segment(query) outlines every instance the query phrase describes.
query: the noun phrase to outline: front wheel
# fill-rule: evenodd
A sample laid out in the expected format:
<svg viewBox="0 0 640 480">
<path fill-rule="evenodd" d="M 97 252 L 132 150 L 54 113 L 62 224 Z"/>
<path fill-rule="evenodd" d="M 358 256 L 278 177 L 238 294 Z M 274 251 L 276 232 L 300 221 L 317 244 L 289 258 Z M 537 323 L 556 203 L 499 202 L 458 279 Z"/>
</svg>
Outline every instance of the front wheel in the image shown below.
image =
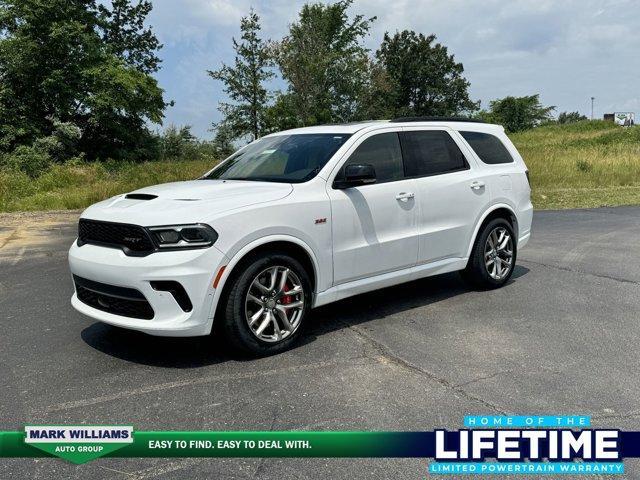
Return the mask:
<svg viewBox="0 0 640 480">
<path fill-rule="evenodd" d="M 222 321 L 223 333 L 229 343 L 239 351 L 253 355 L 271 355 L 287 349 L 296 341 L 300 334 L 311 302 L 311 288 L 308 274 L 298 261 L 286 254 L 270 253 L 251 259 L 240 274 L 233 278 L 230 290 L 226 300 Z"/>
<path fill-rule="evenodd" d="M 512 275 L 516 260 L 517 248 L 517 242 L 511 224 L 503 218 L 496 218 L 488 223 L 479 233 L 473 248 L 466 269 L 462 272 L 463 277 L 475 285 L 482 288 L 498 288 L 505 284 Z"/>
</svg>

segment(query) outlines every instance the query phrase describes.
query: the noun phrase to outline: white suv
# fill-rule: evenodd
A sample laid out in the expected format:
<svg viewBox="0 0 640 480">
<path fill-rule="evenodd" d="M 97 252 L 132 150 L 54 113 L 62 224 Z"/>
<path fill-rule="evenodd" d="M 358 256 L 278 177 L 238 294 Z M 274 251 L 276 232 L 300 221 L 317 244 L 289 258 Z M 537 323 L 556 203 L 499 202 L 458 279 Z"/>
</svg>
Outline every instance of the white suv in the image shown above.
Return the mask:
<svg viewBox="0 0 640 480">
<path fill-rule="evenodd" d="M 235 348 L 254 354 L 271 354 L 289 347 L 300 335 L 310 309 L 354 295 L 432 275 L 459 270 L 478 287 L 491 288 L 504 285 L 513 273 L 517 252 L 530 238 L 532 211 L 527 170 L 523 160 L 500 126 L 459 119 L 404 118 L 388 121 L 309 127 L 268 135 L 244 147 L 197 180 L 148 187 L 94 204 L 80 216 L 78 240 L 70 248 L 69 261 L 76 289 L 71 302 L 78 311 L 103 322 L 156 335 L 193 336 L 209 334 L 214 326 Z"/>
</svg>

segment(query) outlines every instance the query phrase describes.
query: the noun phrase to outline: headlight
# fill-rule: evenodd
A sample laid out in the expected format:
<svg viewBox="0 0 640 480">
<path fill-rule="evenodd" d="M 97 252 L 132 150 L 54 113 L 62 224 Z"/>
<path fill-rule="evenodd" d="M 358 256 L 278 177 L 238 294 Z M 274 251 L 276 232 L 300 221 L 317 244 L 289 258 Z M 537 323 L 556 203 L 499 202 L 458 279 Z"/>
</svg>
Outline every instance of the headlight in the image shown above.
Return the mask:
<svg viewBox="0 0 640 480">
<path fill-rule="evenodd" d="M 175 225 L 152 227 L 147 227 L 153 240 L 159 249 L 178 249 L 201 248 L 208 247 L 214 244 L 218 237 L 217 232 L 209 226 L 204 224 L 192 224 L 188 225 Z"/>
</svg>

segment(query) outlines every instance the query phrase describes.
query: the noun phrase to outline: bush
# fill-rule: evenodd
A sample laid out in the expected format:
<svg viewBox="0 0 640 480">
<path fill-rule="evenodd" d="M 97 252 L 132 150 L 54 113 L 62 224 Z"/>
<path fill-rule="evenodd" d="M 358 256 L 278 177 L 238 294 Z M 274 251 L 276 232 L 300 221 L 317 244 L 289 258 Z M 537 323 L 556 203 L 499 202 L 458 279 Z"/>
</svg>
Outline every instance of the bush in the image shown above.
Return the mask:
<svg viewBox="0 0 640 480">
<path fill-rule="evenodd" d="M 0 166 L 25 173 L 32 178 L 36 178 L 49 169 L 54 162 L 61 163 L 71 160 L 82 163 L 82 157 L 73 156 L 77 153 L 77 143 L 81 135 L 80 129 L 74 124 L 52 119 L 54 128 L 51 135 L 34 139 L 33 145 L 20 145 L 11 152 L 0 156 Z"/>
<path fill-rule="evenodd" d="M 44 172 L 49 169 L 52 163 L 51 157 L 47 151 L 35 146 L 23 146 L 17 147 L 11 154 L 5 154 L 2 158 L 2 165 L 7 168 L 25 173 L 32 178 L 37 178 Z"/>
<path fill-rule="evenodd" d="M 539 98 L 539 94 L 529 96 L 519 97 L 508 96 L 504 98 L 491 101 L 489 111 L 483 111 L 479 112 L 478 117 L 490 123 L 496 123 L 504 126 L 505 130 L 510 133 L 519 132 L 530 129 L 545 123 L 552 119 L 551 114 L 556 106 L 545 106 L 540 103 Z"/>
<path fill-rule="evenodd" d="M 196 139 L 191 132 L 191 127 L 187 125 L 179 128 L 171 124 L 163 133 L 160 137 L 160 158 L 164 159 L 192 157 L 196 153 L 197 143 Z"/>
<path fill-rule="evenodd" d="M 574 112 L 561 112 L 558 117 L 557 122 L 560 124 L 566 124 L 579 122 L 587 120 L 587 117 L 583 115 L 576 111 Z"/>
</svg>

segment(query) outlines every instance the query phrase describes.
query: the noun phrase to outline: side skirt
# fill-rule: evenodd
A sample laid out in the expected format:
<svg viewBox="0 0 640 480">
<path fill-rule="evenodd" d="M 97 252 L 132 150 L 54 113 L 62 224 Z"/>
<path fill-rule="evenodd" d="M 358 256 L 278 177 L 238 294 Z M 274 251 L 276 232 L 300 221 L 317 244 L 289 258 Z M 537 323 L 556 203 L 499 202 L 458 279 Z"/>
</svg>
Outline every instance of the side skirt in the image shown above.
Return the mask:
<svg viewBox="0 0 640 480">
<path fill-rule="evenodd" d="M 328 289 L 315 295 L 314 308 L 320 306 L 324 305 L 356 295 L 422 278 L 464 269 L 467 264 L 468 258 L 449 258 L 404 269 L 353 281 L 335 286 Z"/>
</svg>

